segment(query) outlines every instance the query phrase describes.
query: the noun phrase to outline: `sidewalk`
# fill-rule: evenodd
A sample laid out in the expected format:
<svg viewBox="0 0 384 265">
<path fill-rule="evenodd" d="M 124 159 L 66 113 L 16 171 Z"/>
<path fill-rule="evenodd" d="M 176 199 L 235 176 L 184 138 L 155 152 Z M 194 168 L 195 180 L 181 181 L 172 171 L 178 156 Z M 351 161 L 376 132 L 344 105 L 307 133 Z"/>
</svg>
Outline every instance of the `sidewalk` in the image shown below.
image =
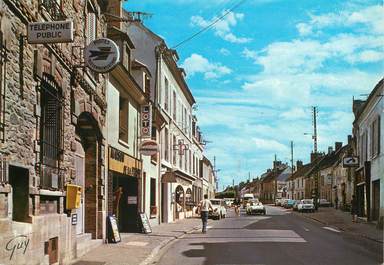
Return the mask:
<svg viewBox="0 0 384 265">
<path fill-rule="evenodd" d="M 166 245 L 176 239 L 181 237 L 187 233 L 200 228 L 201 226 L 201 221 L 199 218 L 183 219 L 175 223 L 163 224 L 153 227 L 152 228 L 152 234 L 128 233 L 121 234 L 122 242 L 115 244 L 104 244 L 92 250 L 78 259 L 73 261 L 72 265 L 144 265 L 149 264 L 153 257 Z"/>
<path fill-rule="evenodd" d="M 328 225 L 336 227 L 341 230 L 352 234 L 367 238 L 373 240 L 377 242 L 383 243 L 383 230 L 377 229 L 375 224 L 367 222 L 361 219 L 358 220 L 358 223 L 352 223 L 352 217 L 350 213 L 335 209 L 331 207 L 319 208 L 318 212 L 312 213 L 302 213 L 294 212 L 294 213 L 303 217 L 312 219 L 322 223 L 325 225 Z"/>
</svg>

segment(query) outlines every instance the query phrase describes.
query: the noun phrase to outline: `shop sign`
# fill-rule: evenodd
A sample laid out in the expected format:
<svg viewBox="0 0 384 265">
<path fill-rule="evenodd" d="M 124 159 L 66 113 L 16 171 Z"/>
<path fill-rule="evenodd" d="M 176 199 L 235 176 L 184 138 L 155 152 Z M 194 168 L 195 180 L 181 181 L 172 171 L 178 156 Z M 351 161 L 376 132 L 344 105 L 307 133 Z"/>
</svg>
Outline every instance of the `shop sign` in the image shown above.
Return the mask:
<svg viewBox="0 0 384 265">
<path fill-rule="evenodd" d="M 132 205 L 133 205 L 137 204 L 137 196 L 128 196 L 127 200 L 127 204 Z"/>
<path fill-rule="evenodd" d="M 131 176 L 138 177 L 140 176 L 141 168 L 141 161 L 138 160 L 130 156 L 119 150 L 112 147 L 110 147 L 109 156 L 109 169 L 116 172 L 126 175 Z"/>
<path fill-rule="evenodd" d="M 151 138 L 152 126 L 152 110 L 151 105 L 145 105 L 141 106 L 141 137 L 144 138 Z"/>
<path fill-rule="evenodd" d="M 73 21 L 52 21 L 50 22 L 36 22 L 28 23 L 27 32 L 27 38 L 29 43 L 32 44 L 56 43 L 62 43 L 73 42 Z"/>
<path fill-rule="evenodd" d="M 354 156 L 349 156 L 351 157 L 344 157 L 343 160 L 343 167 L 358 167 L 359 165 L 359 161 L 358 157 Z"/>
<path fill-rule="evenodd" d="M 107 38 L 100 38 L 92 42 L 85 48 L 84 53 L 84 57 L 87 68 L 88 66 L 92 70 L 98 73 L 103 73 L 110 72 L 118 63 L 120 59 L 120 55 L 119 48 L 115 42 Z"/>
<path fill-rule="evenodd" d="M 159 153 L 159 148 L 157 142 L 152 140 L 147 140 L 142 142 L 139 148 L 139 151 L 142 155 L 147 156 L 152 156 L 157 154 L 158 151 Z"/>
</svg>

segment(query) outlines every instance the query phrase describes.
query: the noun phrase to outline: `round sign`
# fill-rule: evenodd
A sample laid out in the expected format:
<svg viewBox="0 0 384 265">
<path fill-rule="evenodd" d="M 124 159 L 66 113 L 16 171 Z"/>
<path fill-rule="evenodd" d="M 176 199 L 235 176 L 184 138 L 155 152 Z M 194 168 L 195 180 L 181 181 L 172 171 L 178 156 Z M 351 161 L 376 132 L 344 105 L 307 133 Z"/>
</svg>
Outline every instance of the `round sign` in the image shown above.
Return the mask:
<svg viewBox="0 0 384 265">
<path fill-rule="evenodd" d="M 157 142 L 152 140 L 147 140 L 142 142 L 139 148 L 139 152 L 143 155 L 145 156 L 149 156 L 156 155 L 159 150 Z"/>
<path fill-rule="evenodd" d="M 84 50 L 84 57 L 86 65 L 92 70 L 99 73 L 105 73 L 110 71 L 116 66 L 120 59 L 120 55 L 119 48 L 116 43 L 111 40 L 107 38 L 101 38 L 91 42 Z"/>
</svg>

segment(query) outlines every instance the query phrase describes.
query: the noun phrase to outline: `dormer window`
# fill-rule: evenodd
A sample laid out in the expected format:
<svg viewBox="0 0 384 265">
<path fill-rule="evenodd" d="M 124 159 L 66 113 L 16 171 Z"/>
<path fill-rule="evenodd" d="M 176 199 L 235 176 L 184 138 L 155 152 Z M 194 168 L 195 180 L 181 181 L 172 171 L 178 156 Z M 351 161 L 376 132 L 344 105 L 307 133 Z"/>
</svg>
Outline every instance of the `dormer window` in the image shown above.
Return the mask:
<svg viewBox="0 0 384 265">
<path fill-rule="evenodd" d="M 124 66 L 128 71 L 129 73 L 131 68 L 131 66 L 130 68 L 131 60 L 130 50 L 128 46 L 129 45 L 125 45 L 125 49 L 124 50 L 122 62 Z"/>
</svg>

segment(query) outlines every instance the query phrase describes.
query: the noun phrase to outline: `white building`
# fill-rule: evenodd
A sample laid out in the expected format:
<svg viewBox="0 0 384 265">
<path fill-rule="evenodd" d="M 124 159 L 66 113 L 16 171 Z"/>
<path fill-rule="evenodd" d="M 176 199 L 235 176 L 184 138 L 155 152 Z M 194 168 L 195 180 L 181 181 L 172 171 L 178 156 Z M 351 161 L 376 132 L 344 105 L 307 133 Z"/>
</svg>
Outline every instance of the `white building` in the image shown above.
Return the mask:
<svg viewBox="0 0 384 265">
<path fill-rule="evenodd" d="M 356 154 L 359 158 L 360 164 L 356 171 L 356 195 L 358 203 L 358 215 L 365 216 L 370 220 L 376 221 L 380 220 L 382 224 L 384 213 L 384 132 L 384 120 L 383 116 L 384 108 L 384 98 L 383 78 L 375 87 L 365 102 L 355 100 L 353 108 L 355 116 L 354 127 L 353 131 L 356 144 Z"/>
</svg>

